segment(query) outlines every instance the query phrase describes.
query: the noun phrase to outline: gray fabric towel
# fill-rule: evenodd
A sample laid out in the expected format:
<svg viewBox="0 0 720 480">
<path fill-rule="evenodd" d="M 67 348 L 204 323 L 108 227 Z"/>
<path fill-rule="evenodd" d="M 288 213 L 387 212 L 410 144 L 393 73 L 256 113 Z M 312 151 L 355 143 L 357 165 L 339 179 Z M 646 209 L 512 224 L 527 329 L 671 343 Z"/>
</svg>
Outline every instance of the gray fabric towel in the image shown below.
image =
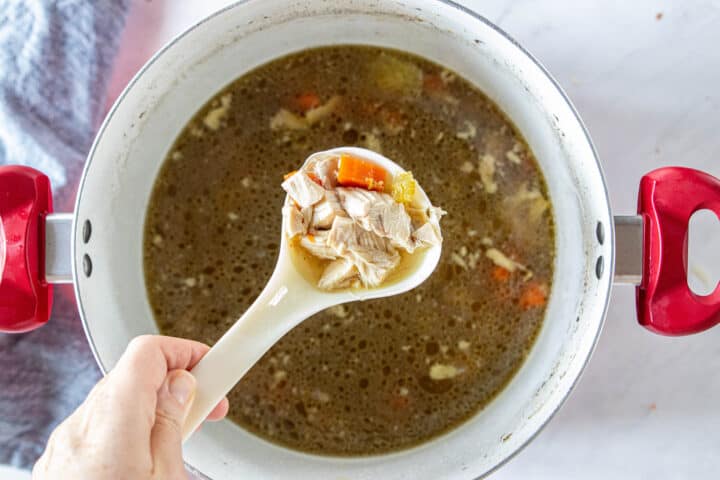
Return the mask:
<svg viewBox="0 0 720 480">
<path fill-rule="evenodd" d="M 74 191 L 83 163 L 103 114 L 106 89 L 130 0 L 0 0 L 0 164 L 25 164 L 39 169 L 51 177 L 57 211 L 70 210 L 74 197 Z M 29 469 L 42 452 L 47 438 L 54 427 L 77 407 L 100 376 L 84 335 L 75 307 L 71 287 L 56 288 L 53 315 L 48 324 L 37 331 L 21 335 L 0 335 L 0 463 Z"/>
</svg>

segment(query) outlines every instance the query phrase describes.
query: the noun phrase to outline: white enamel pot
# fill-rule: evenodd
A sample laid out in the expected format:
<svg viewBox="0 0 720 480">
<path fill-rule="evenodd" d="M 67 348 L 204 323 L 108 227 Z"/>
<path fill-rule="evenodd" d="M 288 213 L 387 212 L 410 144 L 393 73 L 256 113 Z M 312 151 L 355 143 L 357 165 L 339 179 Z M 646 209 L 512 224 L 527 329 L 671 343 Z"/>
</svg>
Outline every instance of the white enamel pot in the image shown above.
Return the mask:
<svg viewBox="0 0 720 480">
<path fill-rule="evenodd" d="M 6 330 L 25 331 L 48 320 L 50 282 L 73 282 L 87 336 L 102 371 L 111 369 L 133 336 L 158 332 L 147 297 L 143 272 L 143 226 L 153 183 L 169 148 L 192 115 L 220 89 L 244 73 L 275 58 L 310 47 L 339 44 L 371 44 L 404 50 L 443 64 L 477 85 L 511 117 L 533 150 L 546 177 L 557 229 L 555 271 L 545 321 L 536 343 L 521 369 L 498 397 L 465 424 L 417 448 L 387 455 L 354 458 L 335 458 L 303 454 L 268 443 L 227 421 L 206 425 L 184 445 L 187 465 L 209 479 L 228 479 L 465 479 L 482 477 L 506 461 L 532 439 L 559 408 L 579 378 L 600 333 L 617 264 L 616 279 L 638 284 L 639 322 L 656 331 L 671 334 L 691 333 L 711 326 L 720 319 L 720 288 L 708 297 L 694 297 L 678 284 L 686 251 L 687 219 L 696 209 L 709 208 L 720 214 L 720 181 L 689 169 L 663 169 L 644 177 L 639 216 L 613 219 L 601 168 L 587 132 L 566 96 L 540 64 L 505 34 L 480 16 L 449 1 L 391 0 L 302 1 L 282 0 L 251 0 L 230 6 L 191 28 L 158 53 L 128 85 L 99 131 L 83 175 L 73 216 L 52 214 L 46 177 L 27 169 L 5 166 L 0 173 L 0 191 L 8 193 L 0 202 L 3 219 L 3 276 L 0 291 L 0 327 Z M 28 206 L 19 217 L 16 206 Z"/>
</svg>

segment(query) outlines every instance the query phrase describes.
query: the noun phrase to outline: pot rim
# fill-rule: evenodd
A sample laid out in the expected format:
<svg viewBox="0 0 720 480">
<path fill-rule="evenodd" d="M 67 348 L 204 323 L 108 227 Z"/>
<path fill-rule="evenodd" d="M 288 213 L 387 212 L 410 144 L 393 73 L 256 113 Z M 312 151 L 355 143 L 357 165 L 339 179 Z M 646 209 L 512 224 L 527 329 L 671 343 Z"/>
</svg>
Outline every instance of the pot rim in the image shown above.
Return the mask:
<svg viewBox="0 0 720 480">
<path fill-rule="evenodd" d="M 108 112 L 96 134 L 87 156 L 78 187 L 73 212 L 73 234 L 71 238 L 72 277 L 76 302 L 82 325 L 94 358 L 103 375 L 107 375 L 109 369 L 103 364 L 95 344 L 84 310 L 78 282 L 79 274 L 76 260 L 78 250 L 76 230 L 78 226 L 80 200 L 88 173 L 98 147 L 102 141 L 105 132 L 120 105 L 139 80 L 154 63 L 183 38 L 204 24 L 229 11 L 260 0 L 237 0 L 203 18 L 176 35 L 154 53 L 150 59 L 136 72 L 117 98 Z M 484 24 L 497 33 L 531 61 L 550 82 L 573 115 L 584 136 L 585 141 L 589 147 L 599 173 L 605 199 L 606 212 L 609 219 L 606 238 L 610 243 L 607 277 L 611 285 L 615 267 L 616 247 L 614 242 L 615 230 L 606 179 L 599 157 L 588 130 L 570 99 L 558 82 L 539 60 L 501 28 L 479 13 L 452 0 L 434 0 L 449 6 L 461 14 L 467 15 Z M 473 480 L 479 480 L 488 476 L 497 471 L 527 447 L 546 427 L 566 402 L 582 376 L 596 348 L 606 320 L 612 291 L 609 288 L 603 304 L 602 312 L 591 347 L 585 359 L 572 383 L 550 414 L 528 438 L 512 452 L 490 469 Z M 189 463 L 184 462 L 187 469 L 204 479 L 212 480 Z"/>
</svg>

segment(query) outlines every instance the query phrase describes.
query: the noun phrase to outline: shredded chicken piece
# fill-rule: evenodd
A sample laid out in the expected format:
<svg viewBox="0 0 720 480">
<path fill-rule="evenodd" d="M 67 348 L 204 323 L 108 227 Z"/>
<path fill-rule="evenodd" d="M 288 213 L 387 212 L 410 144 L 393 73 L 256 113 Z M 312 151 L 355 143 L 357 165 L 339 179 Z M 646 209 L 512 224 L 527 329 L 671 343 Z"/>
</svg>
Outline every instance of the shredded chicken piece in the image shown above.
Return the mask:
<svg viewBox="0 0 720 480">
<path fill-rule="evenodd" d="M 374 151 L 378 153 L 382 153 L 382 144 L 379 137 L 377 132 L 364 132 L 365 137 L 364 146 L 368 149 Z"/>
<path fill-rule="evenodd" d="M 232 100 L 232 94 L 225 94 L 220 99 L 220 106 L 212 109 L 207 113 L 203 120 L 204 125 L 209 129 L 215 131 L 220 128 L 229 110 Z"/>
<path fill-rule="evenodd" d="M 324 153 L 320 153 L 311 156 L 308 160 L 306 167 L 307 170 L 315 174 L 322 184 L 325 189 L 334 189 L 337 185 L 337 178 L 338 160 L 337 156 Z"/>
<path fill-rule="evenodd" d="M 318 283 L 319 288 L 326 290 L 340 288 L 345 288 L 350 286 L 358 273 L 356 266 L 349 260 L 342 258 L 333 261 L 326 267 Z"/>
<path fill-rule="evenodd" d="M 303 235 L 307 232 L 308 224 L 301 211 L 296 208 L 289 206 L 285 206 L 282 210 L 284 225 L 284 229 L 289 238 L 292 238 L 298 235 Z"/>
<path fill-rule="evenodd" d="M 387 252 L 392 252 L 393 248 L 387 239 L 379 236 L 370 231 L 366 230 L 350 218 L 342 217 L 336 217 L 327 238 L 327 244 L 341 255 L 345 253 L 359 248 Z"/>
<path fill-rule="evenodd" d="M 282 107 L 270 120 L 270 128 L 273 130 L 279 130 L 283 129 L 292 130 L 304 130 L 330 116 L 335 110 L 341 102 L 341 97 L 337 96 L 332 96 L 326 103 L 309 110 L 303 115 L 296 114 Z"/>
<path fill-rule="evenodd" d="M 282 183 L 282 187 L 297 204 L 303 208 L 312 206 L 322 200 L 325 195 L 325 191 L 323 187 L 314 182 L 305 172 L 301 171 L 293 175 Z"/>
<path fill-rule="evenodd" d="M 401 259 L 398 251 L 383 252 L 379 250 L 356 248 L 350 252 L 350 256 L 358 269 L 362 283 L 368 287 L 375 287 L 381 285 L 398 265 Z"/>
<path fill-rule="evenodd" d="M 442 243 L 442 239 L 440 231 L 435 226 L 428 222 L 427 222 L 413 232 L 413 237 L 416 242 L 420 245 L 425 246 L 440 245 Z"/>
<path fill-rule="evenodd" d="M 304 222 L 304 224 L 308 226 L 308 228 L 311 226 L 311 222 L 314 216 L 314 207 L 306 207 L 300 209 Z"/>
<path fill-rule="evenodd" d="M 486 257 L 490 259 L 494 264 L 503 268 L 511 272 L 514 272 L 518 270 L 525 274 L 523 278 L 526 281 L 533 277 L 533 272 L 528 267 L 508 257 L 502 252 L 495 248 L 489 248 L 486 252 Z"/>
<path fill-rule="evenodd" d="M 323 259 L 334 260 L 339 257 L 338 256 L 334 249 L 327 245 L 328 231 L 319 231 L 312 234 L 301 237 L 300 241 L 300 245 L 315 256 Z"/>
<path fill-rule="evenodd" d="M 327 311 L 335 316 L 339 318 L 344 318 L 348 317 L 349 313 L 349 308 L 345 305 L 336 305 L 336 306 L 329 308 Z"/>
<path fill-rule="evenodd" d="M 318 106 L 310 110 L 305 113 L 305 118 L 309 125 L 313 125 L 330 116 L 336 109 L 339 105 L 341 101 L 341 97 L 337 96 L 333 96 L 324 104 Z"/>
<path fill-rule="evenodd" d="M 380 285 L 387 277 L 392 269 L 396 267 L 400 260 L 399 254 L 390 244 L 387 239 L 378 236 L 369 231 L 365 230 L 351 219 L 343 217 L 336 217 L 327 239 L 327 244 L 338 254 L 350 259 L 357 269 L 364 285 L 371 287 Z"/>
<path fill-rule="evenodd" d="M 271 130 L 287 129 L 290 130 L 304 130 L 308 128 L 309 124 L 305 118 L 295 114 L 284 108 L 282 108 L 270 119 L 270 126 Z"/>
<path fill-rule="evenodd" d="M 444 84 L 447 85 L 454 82 L 456 79 L 456 75 L 452 72 L 448 70 L 444 69 L 440 72 L 440 77 Z"/>
<path fill-rule="evenodd" d="M 474 166 L 471 161 L 466 161 L 460 166 L 460 170 L 464 173 L 470 173 L 474 170 Z"/>
<path fill-rule="evenodd" d="M 515 152 L 511 150 L 506 152 L 506 158 L 513 163 L 517 164 L 521 164 L 522 161 L 520 157 Z"/>
<path fill-rule="evenodd" d="M 495 159 L 491 154 L 486 154 L 481 156 L 478 167 L 482 183 L 487 193 L 493 194 L 497 192 L 497 185 L 494 179 L 494 175 L 496 170 L 495 163 Z"/>
<path fill-rule="evenodd" d="M 337 189 L 338 196 L 343 207 L 350 217 L 361 225 L 365 229 L 385 238 L 389 238 L 395 245 L 405 249 L 410 253 L 414 252 L 415 246 L 411 239 L 412 232 L 412 224 L 410 216 L 402 205 L 393 201 L 392 196 L 382 193 L 356 188 L 341 188 Z"/>
<path fill-rule="evenodd" d="M 472 253 L 468 254 L 467 258 L 467 262 L 470 269 L 474 269 L 477 267 L 477 263 L 481 256 L 481 251 L 477 251 Z"/>
<path fill-rule="evenodd" d="M 334 219 L 338 216 L 346 216 L 345 212 L 339 202 L 337 194 L 332 190 L 326 190 L 324 198 L 321 201 L 314 205 L 311 224 L 312 228 L 317 229 L 328 229 L 332 226 Z"/>
<path fill-rule="evenodd" d="M 477 133 L 477 129 L 475 125 L 471 122 L 466 120 L 463 124 L 464 126 L 462 130 L 460 130 L 456 133 L 456 137 L 460 139 L 467 140 L 475 138 Z"/>
<path fill-rule="evenodd" d="M 526 218 L 533 225 L 539 221 L 543 214 L 550 206 L 550 202 L 537 190 L 529 190 L 527 183 L 523 183 L 515 194 L 506 199 L 506 204 L 515 211 L 520 211 L 527 214 Z"/>
<path fill-rule="evenodd" d="M 513 272 L 517 270 L 522 265 L 507 257 L 504 253 L 499 250 L 495 248 L 489 248 L 486 252 L 486 257 L 490 259 L 494 264 L 507 270 Z"/>
<path fill-rule="evenodd" d="M 461 370 L 456 367 L 452 365 L 447 365 L 436 363 L 430 367 L 429 376 L 432 380 L 440 380 L 451 379 L 455 377 L 461 373 Z"/>
<path fill-rule="evenodd" d="M 466 261 L 457 252 L 452 252 L 450 256 L 450 258 L 451 262 L 457 265 L 465 270 L 466 270 L 470 269 Z"/>
<path fill-rule="evenodd" d="M 431 206 L 428 210 L 427 214 L 430 222 L 439 224 L 440 219 L 448 213 L 441 208 L 435 206 Z"/>
</svg>

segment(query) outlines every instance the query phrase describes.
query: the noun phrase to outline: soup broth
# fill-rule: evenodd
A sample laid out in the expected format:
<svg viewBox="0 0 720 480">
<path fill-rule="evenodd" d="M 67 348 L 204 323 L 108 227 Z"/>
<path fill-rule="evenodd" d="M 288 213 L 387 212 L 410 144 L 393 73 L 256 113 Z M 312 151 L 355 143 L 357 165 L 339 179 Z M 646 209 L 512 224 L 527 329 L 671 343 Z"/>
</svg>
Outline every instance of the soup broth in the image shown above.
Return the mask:
<svg viewBox="0 0 720 480">
<path fill-rule="evenodd" d="M 282 177 L 314 152 L 340 146 L 361 146 L 379 151 L 413 173 L 431 200 L 449 213 L 442 219 L 443 253 L 437 269 L 426 282 L 410 292 L 395 297 L 344 305 L 319 313 L 292 330 L 265 355 L 230 393 L 230 420 L 265 439 L 296 450 L 329 455 L 371 455 L 408 448 L 438 436 L 468 420 L 492 400 L 520 368 L 541 327 L 553 272 L 554 244 L 553 218 L 542 173 L 520 133 L 492 102 L 469 82 L 432 62 L 397 51 L 363 46 L 339 46 L 302 51 L 273 61 L 238 78 L 206 104 L 179 135 L 158 176 L 147 211 L 144 245 L 145 276 L 149 299 L 161 333 L 214 343 L 245 311 L 265 285 L 275 264 L 281 233 Z M 284 123 L 276 120 L 283 109 L 291 114 Z"/>
</svg>

